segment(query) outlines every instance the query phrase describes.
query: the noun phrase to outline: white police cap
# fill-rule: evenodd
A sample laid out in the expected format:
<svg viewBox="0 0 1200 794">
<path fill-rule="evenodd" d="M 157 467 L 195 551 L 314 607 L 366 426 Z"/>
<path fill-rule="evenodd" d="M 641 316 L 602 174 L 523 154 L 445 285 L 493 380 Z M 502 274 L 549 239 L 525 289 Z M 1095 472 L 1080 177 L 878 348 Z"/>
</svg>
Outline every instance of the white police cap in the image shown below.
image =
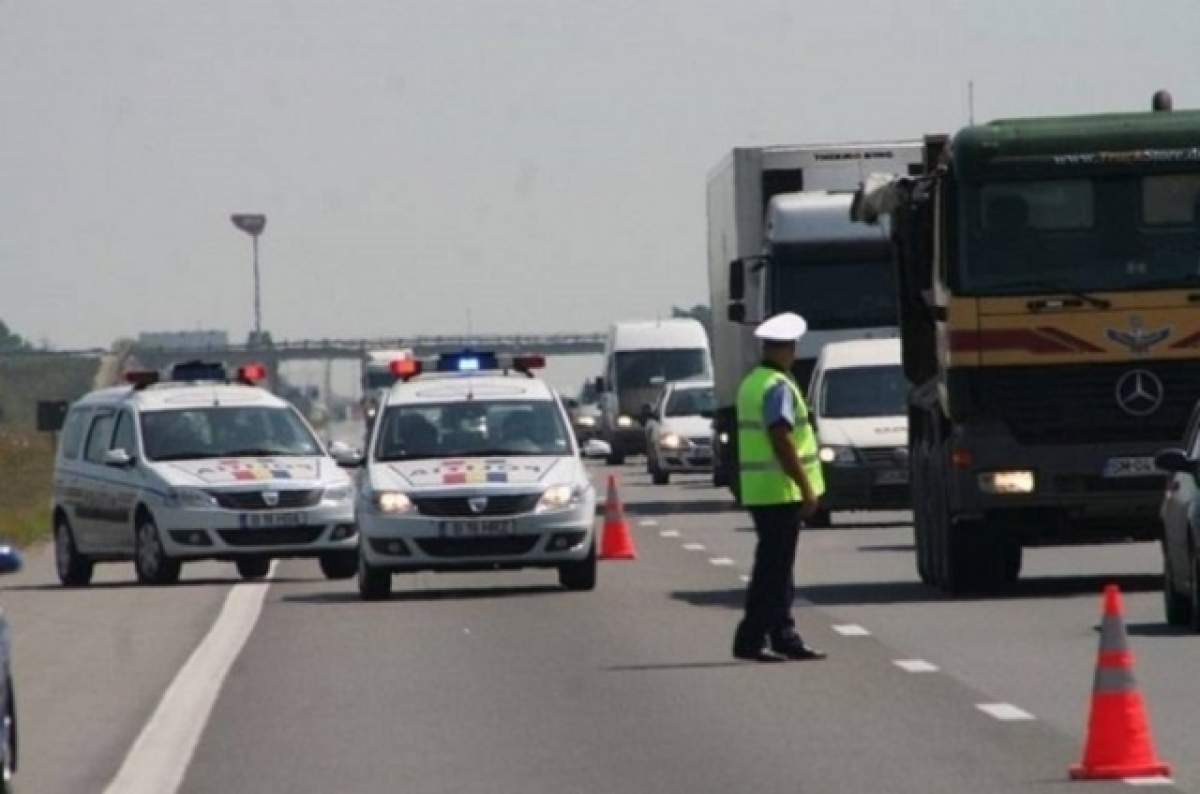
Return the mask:
<svg viewBox="0 0 1200 794">
<path fill-rule="evenodd" d="M 793 342 L 801 338 L 807 330 L 807 324 L 803 317 L 791 312 L 786 312 L 774 316 L 761 323 L 755 330 L 754 335 L 761 340 L 771 342 Z"/>
</svg>

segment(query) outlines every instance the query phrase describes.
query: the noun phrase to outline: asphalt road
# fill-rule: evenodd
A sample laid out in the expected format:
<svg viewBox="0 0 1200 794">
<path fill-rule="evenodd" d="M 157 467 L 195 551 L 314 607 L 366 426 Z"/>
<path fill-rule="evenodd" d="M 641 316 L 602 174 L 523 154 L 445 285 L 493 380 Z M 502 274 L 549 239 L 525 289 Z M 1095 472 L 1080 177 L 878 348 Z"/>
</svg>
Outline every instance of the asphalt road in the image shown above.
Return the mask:
<svg viewBox="0 0 1200 794">
<path fill-rule="evenodd" d="M 1200 717 L 1194 680 L 1200 659 L 1200 637 L 1168 631 L 1162 622 L 1158 551 L 1152 544 L 1030 551 L 1025 580 L 1004 598 L 947 600 L 915 581 L 907 514 L 853 514 L 854 526 L 805 532 L 797 572 L 803 595 L 796 612 L 805 638 L 832 654 L 826 662 L 761 665 L 731 661 L 729 648 L 753 544 L 748 520 L 699 477 L 656 488 L 632 465 L 618 469 L 639 553 L 638 561 L 602 563 L 600 587 L 593 593 L 563 593 L 547 571 L 397 577 L 395 597 L 385 603 L 361 603 L 351 582 L 326 582 L 310 561 L 280 562 L 252 631 L 228 672 L 194 749 L 180 745 L 181 792 L 730 792 L 960 792 L 1067 791 L 1066 767 L 1079 759 L 1097 642 L 1100 586 L 1113 578 L 1123 585 L 1139 680 L 1149 705 L 1159 747 L 1182 789 L 1200 791 Z M 31 554 L 26 572 L 6 580 L 1 598 L 13 627 L 24 754 L 20 792 L 104 792 L 183 663 L 211 630 L 235 586 L 232 565 L 186 567 L 184 586 L 137 588 L 129 565 L 102 567 L 103 586 L 69 592 L 52 585 L 52 559 L 42 552 Z M 1009 704 L 994 713 L 1031 717 L 1008 722 L 979 709 L 980 704 Z M 1124 790 L 1124 783 L 1088 784 L 1094 790 Z"/>
</svg>

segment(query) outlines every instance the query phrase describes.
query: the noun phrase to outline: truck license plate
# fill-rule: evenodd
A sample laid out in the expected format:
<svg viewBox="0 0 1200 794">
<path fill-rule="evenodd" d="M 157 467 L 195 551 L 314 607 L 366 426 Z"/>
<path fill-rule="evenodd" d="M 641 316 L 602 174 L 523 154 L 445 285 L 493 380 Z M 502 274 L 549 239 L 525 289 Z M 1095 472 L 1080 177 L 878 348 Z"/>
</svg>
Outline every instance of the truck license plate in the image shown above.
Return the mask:
<svg viewBox="0 0 1200 794">
<path fill-rule="evenodd" d="M 303 526 L 306 522 L 306 517 L 304 513 L 294 512 L 284 512 L 282 513 L 247 513 L 239 514 L 239 527 L 246 529 L 250 529 Z"/>
<path fill-rule="evenodd" d="M 1104 467 L 1103 476 L 1107 478 L 1115 478 L 1149 476 L 1161 474 L 1155 466 L 1153 457 L 1115 457 L 1109 459 Z"/>
<path fill-rule="evenodd" d="M 515 534 L 515 521 L 509 520 L 457 521 L 450 520 L 438 522 L 439 535 L 444 538 L 464 538 L 509 536 Z"/>
</svg>

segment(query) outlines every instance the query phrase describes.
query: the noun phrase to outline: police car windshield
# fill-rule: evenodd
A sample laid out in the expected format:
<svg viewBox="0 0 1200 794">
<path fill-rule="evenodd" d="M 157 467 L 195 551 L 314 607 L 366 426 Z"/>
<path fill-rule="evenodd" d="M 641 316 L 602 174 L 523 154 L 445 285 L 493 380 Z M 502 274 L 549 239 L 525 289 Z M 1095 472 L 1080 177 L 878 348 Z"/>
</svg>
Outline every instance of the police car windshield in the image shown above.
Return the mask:
<svg viewBox="0 0 1200 794">
<path fill-rule="evenodd" d="M 517 401 L 506 400 L 398 405 L 386 409 L 376 448 L 376 459 L 381 461 L 460 457 L 539 455 L 567 456 L 571 451 L 569 440 L 555 403 L 549 400 Z"/>
<path fill-rule="evenodd" d="M 288 408 L 253 406 L 227 406 L 148 412 L 141 414 L 141 425 L 146 457 L 150 460 L 159 461 L 251 456 L 308 456 L 321 454 L 319 444 L 293 411 Z"/>
<path fill-rule="evenodd" d="M 828 371 L 824 377 L 821 398 L 821 416 L 831 418 L 854 418 L 905 415 L 908 385 L 900 365 L 878 365 L 861 367 L 841 368 Z"/>
</svg>

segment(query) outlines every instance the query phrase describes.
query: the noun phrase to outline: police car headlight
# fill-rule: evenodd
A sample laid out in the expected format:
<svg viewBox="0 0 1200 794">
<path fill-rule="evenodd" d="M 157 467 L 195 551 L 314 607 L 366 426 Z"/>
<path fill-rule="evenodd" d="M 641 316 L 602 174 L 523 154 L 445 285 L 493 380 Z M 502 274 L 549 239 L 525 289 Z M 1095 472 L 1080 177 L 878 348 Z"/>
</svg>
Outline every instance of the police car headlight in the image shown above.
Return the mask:
<svg viewBox="0 0 1200 794">
<path fill-rule="evenodd" d="M 590 428 L 595 426 L 595 418 L 591 416 L 582 416 L 577 418 L 577 424 L 582 427 L 586 427 Z"/>
<path fill-rule="evenodd" d="M 633 426 L 633 420 L 630 416 L 626 415 L 620 415 L 617 420 L 617 424 L 619 427 L 626 428 Z"/>
<path fill-rule="evenodd" d="M 189 488 L 170 488 L 166 494 L 166 499 L 167 506 L 178 509 L 203 509 L 216 507 L 217 503 L 214 497 L 201 489 Z"/>
<path fill-rule="evenodd" d="M 677 449 L 683 445 L 683 441 L 679 435 L 675 433 L 666 433 L 660 437 L 659 442 L 662 447 L 669 449 Z"/>
<path fill-rule="evenodd" d="M 575 506 L 581 503 L 583 499 L 583 489 L 578 486 L 564 485 L 553 486 L 544 492 L 536 507 L 534 512 L 562 509 Z"/>
<path fill-rule="evenodd" d="M 327 503 L 343 503 L 349 500 L 353 497 L 354 491 L 352 485 L 346 484 L 347 485 L 333 486 L 325 489 L 321 500 Z"/>
<path fill-rule="evenodd" d="M 380 513 L 389 514 L 400 514 L 409 512 L 415 508 L 411 499 L 405 493 L 394 491 L 381 491 L 374 494 L 373 504 Z"/>
<path fill-rule="evenodd" d="M 858 462 L 858 458 L 853 448 L 846 446 L 823 446 L 818 453 L 818 457 L 822 463 L 836 465 L 853 465 Z"/>
</svg>

